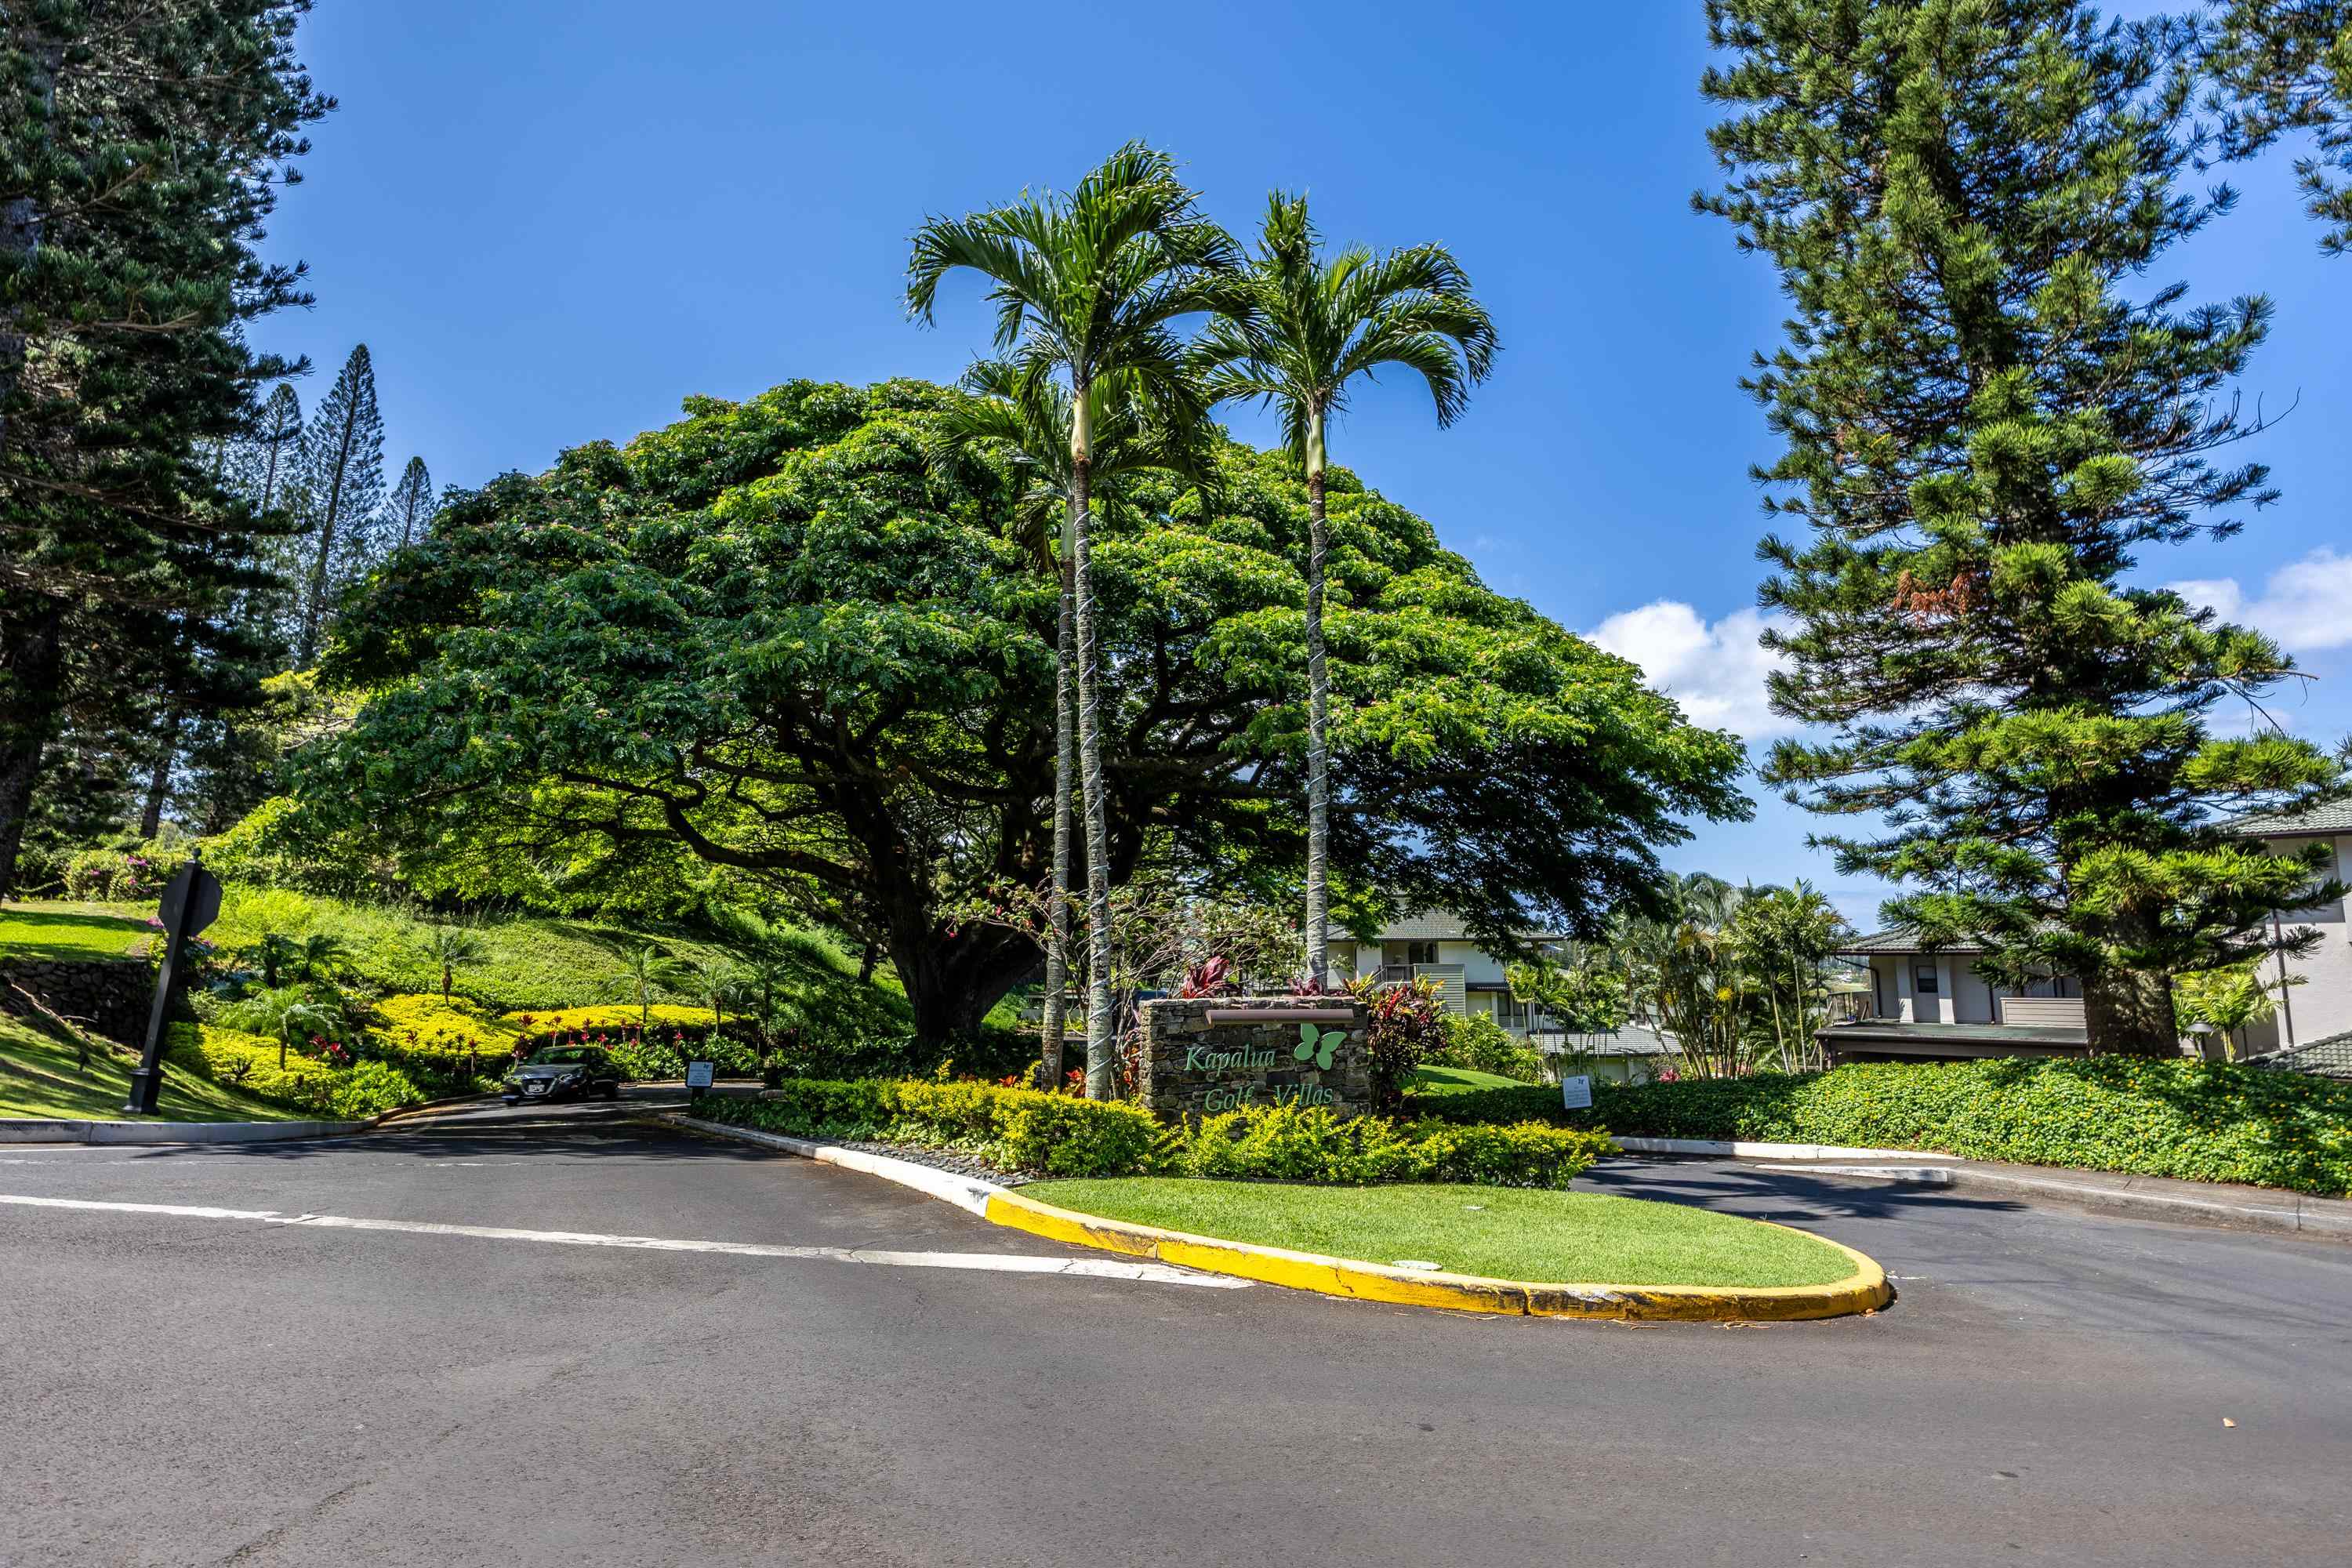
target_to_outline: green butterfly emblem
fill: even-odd
[[[1311,1059],[1319,1070],[1328,1070],[1332,1068],[1334,1051],[1345,1037],[1344,1031],[1321,1032],[1312,1023],[1302,1023],[1299,1027],[1300,1042],[1294,1049],[1294,1058],[1302,1062]]]

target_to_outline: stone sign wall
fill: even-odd
[[[1343,997],[1312,997],[1166,999],[1143,1003],[1144,1037],[1138,1080],[1142,1102],[1159,1118],[1169,1122],[1255,1106],[1321,1106],[1341,1116],[1358,1116],[1373,1109],[1366,1040],[1367,1011],[1359,1002]]]
[[[50,1011],[123,1044],[137,1045],[143,1041],[155,982],[153,968],[142,959],[68,961],[22,958],[0,960],[0,1011],[28,1016],[37,1011],[20,992],[30,994]]]

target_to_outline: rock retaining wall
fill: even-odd
[[[1372,1092],[1366,1047],[1367,1009],[1348,997],[1160,999],[1143,1004],[1144,1040],[1138,1073],[1142,1103],[1162,1121],[1188,1120],[1245,1107],[1291,1104],[1325,1107],[1344,1117],[1371,1110]],[[1320,1037],[1338,1031],[1328,1059],[1318,1050],[1301,1060],[1302,1025],[1311,1023]]]
[[[34,1016],[37,1011],[20,992],[28,993],[52,1012],[110,1038],[133,1047],[142,1044],[155,984],[153,968],[143,959],[100,959],[82,961],[36,959],[0,959],[0,1010],[17,1016]]]

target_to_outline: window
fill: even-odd
[[[1925,996],[1937,994],[1938,986],[1937,966],[1931,963],[1917,963],[1914,967],[1915,992]]]
[[[1406,942],[1390,942],[1382,943],[1382,961],[1384,964],[1433,964],[1438,963],[1438,943],[1434,941],[1410,941]]]

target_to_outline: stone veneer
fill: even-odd
[[[1235,997],[1154,1000],[1142,1004],[1144,1037],[1138,1075],[1140,1100],[1157,1118],[1171,1122],[1245,1107],[1283,1104],[1320,1105],[1345,1118],[1371,1110],[1372,1093],[1366,1044],[1367,1009],[1350,997]],[[1334,1014],[1318,1030],[1345,1029],[1328,1070],[1297,1059],[1302,1010]],[[1211,1012],[1267,1013],[1263,1020],[1209,1022]],[[1202,1058],[1213,1055],[1228,1059],[1212,1065]]]
[[[77,961],[19,958],[0,960],[0,1011],[25,1016],[36,1013],[18,990],[30,994],[53,1013],[119,1042],[134,1047],[143,1044],[155,984],[155,969],[144,959],[102,959]]]

